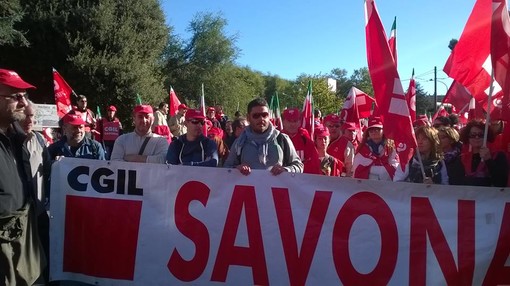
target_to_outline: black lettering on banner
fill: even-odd
[[[68,173],[67,180],[70,187],[75,190],[83,192],[87,190],[87,183],[80,183],[77,178],[81,175],[88,175],[89,173],[89,167],[85,166],[80,166],[75,168]]]
[[[103,179],[104,187],[101,183],[101,178],[110,176],[115,173],[111,170],[106,168],[100,168],[95,171],[94,172],[91,178],[91,184],[92,186],[97,192],[102,193],[110,193],[114,191],[114,187],[115,181],[114,179],[109,179],[105,178]]]
[[[129,170],[128,173],[128,195],[136,195],[143,196],[143,188],[137,188],[136,185],[136,180],[137,174],[135,170]]]
[[[125,194],[125,186],[126,170],[123,170],[119,169],[118,171],[117,178],[117,194]]]

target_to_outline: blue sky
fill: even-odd
[[[292,80],[301,74],[327,74],[334,68],[345,68],[350,75],[355,69],[367,66],[365,40],[364,2],[349,0],[271,0],[161,0],[168,25],[174,27],[174,33],[185,39],[191,36],[185,31],[196,12],[206,12],[221,13],[228,23],[226,30],[227,35],[238,34],[237,47],[241,49],[241,54],[237,61],[239,65],[248,66],[254,70],[275,75]],[[397,17],[398,70],[405,90],[413,68],[420,83],[427,93],[433,94],[433,83],[428,80],[433,78],[433,68],[437,65],[439,79],[444,83],[438,82],[437,86],[438,94],[444,94],[451,81],[442,70],[450,51],[447,47],[450,39],[459,37],[476,0],[375,0],[379,13],[388,36],[395,16]]]

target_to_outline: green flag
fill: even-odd
[[[101,113],[100,108],[101,107],[97,106],[96,111],[96,118],[101,119],[102,117]]]
[[[136,100],[136,104],[138,105],[142,105],[142,101],[140,96],[137,92],[136,96],[137,96]]]

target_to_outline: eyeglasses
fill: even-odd
[[[202,124],[202,125],[204,124],[204,120],[200,120],[194,119],[193,120],[189,120],[187,121],[195,125]]]
[[[478,138],[483,138],[484,134],[485,133],[470,133],[469,136],[469,138],[473,139]]]
[[[265,118],[266,118],[270,115],[269,114],[268,112],[262,112],[260,113],[254,113],[251,115],[253,119],[259,119],[260,117]]]
[[[0,95],[0,96],[14,100],[20,101],[26,99],[27,97],[27,93],[25,92],[17,92],[19,93],[15,93],[7,95]]]

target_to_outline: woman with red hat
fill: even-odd
[[[367,179],[384,180],[389,181],[393,180],[394,175],[399,162],[396,152],[393,140],[389,139],[384,136],[383,127],[382,123],[379,117],[374,117],[369,120],[368,126],[363,135],[362,141],[359,146],[355,156],[353,166],[354,174],[354,178]]]
[[[314,139],[315,145],[319,154],[320,167],[323,175],[332,176],[340,176],[344,165],[341,161],[330,155],[326,151],[329,144],[329,130],[322,125],[316,125],[314,133],[315,141]]]

